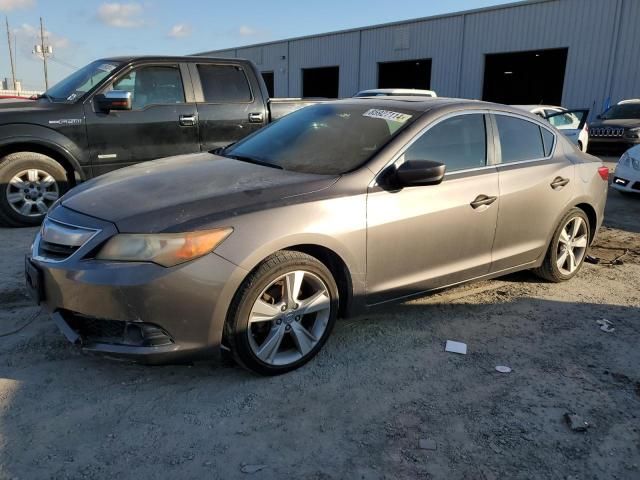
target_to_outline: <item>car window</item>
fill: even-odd
[[[541,129],[537,124],[523,119],[504,115],[495,115],[500,140],[501,150],[501,163],[509,163],[546,157],[542,139]]]
[[[132,109],[139,110],[151,105],[158,104],[176,104],[185,102],[184,90],[179,69],[174,66],[149,66],[136,69],[121,77],[112,85],[111,90],[124,90],[132,93]]]
[[[545,157],[550,155],[552,151],[555,137],[550,131],[545,128],[541,128],[542,136],[543,140],[544,150]]]
[[[430,160],[440,162],[446,165],[447,172],[486,166],[486,136],[484,114],[466,114],[456,116],[445,120],[437,124],[428,130],[407,149],[404,155],[404,160]]]
[[[200,77],[205,102],[210,103],[235,103],[250,102],[252,98],[250,87],[244,72],[240,67],[229,65],[199,65],[197,66]]]

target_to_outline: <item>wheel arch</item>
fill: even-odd
[[[349,270],[345,262],[338,253],[327,247],[316,244],[298,244],[285,248],[284,250],[298,251],[309,255],[315,258],[325,265],[331,272],[337,284],[340,298],[338,316],[343,317],[347,316],[351,305],[351,301],[353,297],[353,281]]]
[[[85,177],[82,169],[77,161],[67,152],[61,147],[52,143],[32,140],[18,140],[0,145],[0,159],[13,153],[30,152],[45,155],[51,158],[61,165],[66,171],[69,184],[71,187],[76,185],[76,172],[80,179],[84,181]]]
[[[575,205],[575,207],[581,209],[586,215],[589,221],[589,244],[594,240],[597,228],[598,222],[597,214],[595,209],[592,205],[583,202]]]

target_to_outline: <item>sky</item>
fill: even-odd
[[[54,48],[49,63],[49,82],[50,86],[92,60],[108,56],[154,54],[183,55],[294,37],[478,8],[509,2],[513,0],[402,0],[391,7],[389,0],[324,0],[320,2],[307,2],[299,0],[243,0],[239,1],[203,0],[148,0],[117,2],[97,0],[0,0],[0,78],[11,77],[11,71],[4,18],[8,18],[12,37],[15,41],[17,78],[22,81],[23,89],[41,90],[44,86],[42,58],[32,52],[35,44],[39,42],[39,17],[44,19],[46,43]]]

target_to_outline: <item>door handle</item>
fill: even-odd
[[[249,113],[248,118],[250,123],[262,123],[264,118],[263,113]]]
[[[470,204],[472,208],[477,209],[482,206],[488,206],[495,202],[497,200],[497,196],[494,196],[478,195]]]
[[[195,126],[196,124],[196,120],[197,118],[195,114],[190,114],[192,115],[180,115],[179,120],[179,124],[182,126]]]
[[[558,176],[550,184],[551,188],[555,190],[560,189],[567,185],[570,181],[570,179]]]

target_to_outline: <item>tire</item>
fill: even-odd
[[[578,141],[578,147],[580,151],[585,152],[586,152],[586,150],[583,145],[582,141]]]
[[[279,375],[298,368],[308,362],[318,353],[331,333],[337,317],[339,302],[338,289],[334,278],[326,266],[314,257],[298,251],[278,251],[263,261],[245,280],[238,290],[230,307],[225,326],[225,335],[234,358],[238,363],[249,370],[262,375]],[[286,294],[288,280],[297,278],[299,295],[294,295],[293,305],[289,304],[291,297]]]
[[[10,227],[19,227],[39,225],[42,221],[51,205],[68,190],[68,182],[66,170],[57,162],[48,156],[33,152],[20,152],[10,154],[0,159],[0,225]],[[23,183],[16,184],[16,179]]]
[[[555,231],[548,250],[541,266],[533,271],[539,276],[548,281],[556,283],[566,281],[575,276],[581,269],[588,250],[590,235],[590,226],[588,218],[583,210],[574,207],[563,217]],[[566,228],[574,225],[574,221],[579,222],[581,226],[579,233],[567,241],[567,237]],[[573,269],[570,263],[563,263],[563,258],[567,258],[566,262],[571,261],[572,255],[575,260]],[[574,253],[564,256],[563,254],[567,249]],[[582,241],[584,235],[584,248]],[[558,266],[560,262],[564,267]]]

